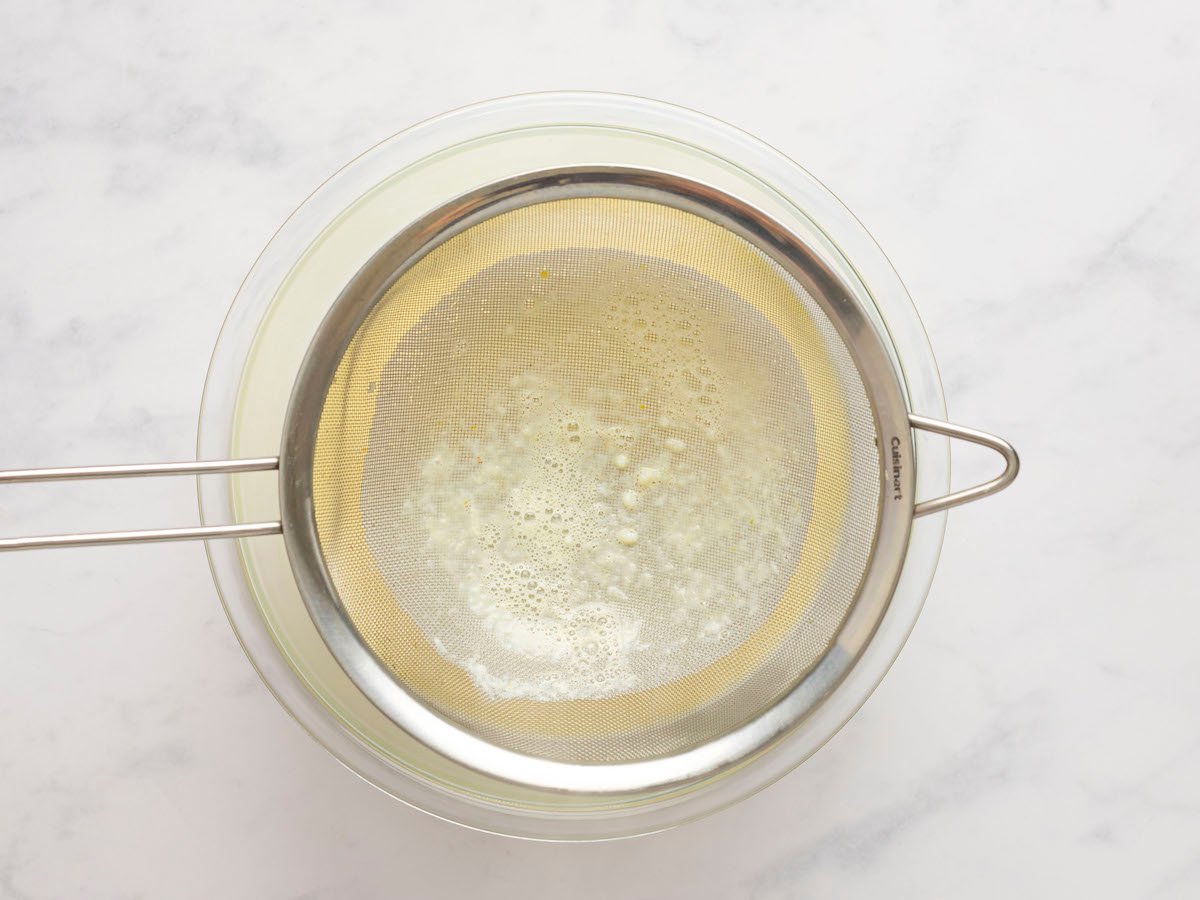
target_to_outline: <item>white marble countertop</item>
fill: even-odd
[[[734,122],[785,150],[833,188],[873,231],[909,285],[940,357],[952,418],[1008,435],[1023,453],[1024,474],[1011,492],[952,513],[939,574],[919,625],[890,675],[856,718],[806,765],[764,793],[711,819],[658,836],[606,845],[546,846],[479,835],[409,810],[352,776],[303,733],[262,687],[227,626],[198,544],[10,554],[0,559],[0,896],[7,897],[819,897],[1200,897],[1200,577],[1197,573],[1200,347],[1200,16],[1194,3],[1059,3],[984,12],[975,4],[666,3],[652,10],[619,3],[80,3],[7,0],[0,35],[0,468],[191,457],[202,377],[225,310],[253,259],[288,212],[328,174],[364,148],[417,119],[485,96],[553,88],[610,89],[674,100]],[[0,498],[0,534],[185,524],[195,520],[194,487],[188,480],[7,489]],[[958,484],[987,473],[994,460],[968,451],[955,457]]]

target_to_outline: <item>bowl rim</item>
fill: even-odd
[[[522,94],[474,104],[434,117],[381,142],[332,175],[289,216],[258,257],[234,299],[213,351],[201,406],[197,440],[199,459],[229,454],[238,383],[256,331],[277,290],[301,254],[324,232],[347,199],[360,196],[381,178],[449,146],[518,128],[599,125],[647,132],[713,152],[770,186],[824,231],[864,283],[890,341],[910,412],[934,418],[946,417],[941,384],[924,329],[900,279],[866,229],[820,182],[775,149],[726,123],[681,107],[624,95],[584,92]],[[282,706],[338,760],[377,788],[431,814],[480,830],[550,840],[612,838],[653,832],[712,813],[766,787],[806,759],[833,736],[870,695],[900,651],[920,612],[940,551],[946,518],[941,513],[915,521],[908,553],[888,610],[857,665],[801,729],[721,780],[689,794],[665,794],[631,809],[571,813],[507,807],[452,792],[398,769],[350,731],[293,670],[258,610],[235,542],[207,544],[210,568],[229,621],[251,664]],[[948,451],[944,437],[914,435],[918,492],[943,493],[949,482]],[[202,521],[227,519],[234,514],[229,482],[196,480]]]

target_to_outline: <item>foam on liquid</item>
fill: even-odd
[[[465,669],[487,697],[550,700],[600,698],[666,683],[731,650],[767,612],[768,598],[787,577],[780,564],[799,541],[795,493],[779,489],[778,473],[789,457],[778,436],[796,423],[761,421],[757,413],[771,367],[753,367],[722,351],[721,321],[701,325],[686,304],[613,284],[612,291],[585,306],[544,289],[544,273],[503,337],[517,347],[546,341],[546,333],[566,334],[561,343],[522,356],[520,368],[466,413],[452,408],[420,471],[413,511],[426,523],[430,556],[440,560],[457,588],[456,606],[430,637],[440,654]],[[567,301],[572,303],[568,325],[561,321]]]

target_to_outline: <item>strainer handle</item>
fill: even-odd
[[[253,459],[122,465],[0,471],[0,484],[178,475],[229,474],[276,470],[280,467],[278,456]],[[282,533],[282,522],[253,523],[135,531],[50,535],[22,538],[0,539],[0,551],[61,547],[249,537]]]
[[[1006,440],[985,432],[959,425],[910,414],[909,419],[913,428],[962,440],[992,449],[1005,459],[1005,468],[998,476],[984,483],[915,504],[913,514],[916,517],[938,512],[973,501],[1000,491],[1013,482],[1019,472],[1020,462],[1016,450]]]

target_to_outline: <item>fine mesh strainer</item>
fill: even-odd
[[[0,473],[0,482],[278,469],[281,522],[3,540],[0,549],[282,534],[303,601],[331,654],[371,703],[419,742],[472,769],[509,782],[551,790],[594,793],[654,790],[705,776],[748,760],[811,713],[854,665],[887,608],[904,560],[912,519],[998,491],[1013,480],[1019,463],[1008,443],[976,431],[910,415],[888,350],[849,290],[804,242],[750,204],[697,180],[650,169],[595,165],[539,171],[489,184],[438,207],[384,245],[336,297],[308,350],[292,391],[278,458]],[[913,496],[913,427],[980,443],[1004,455],[1006,470],[987,484],[916,504]]]

